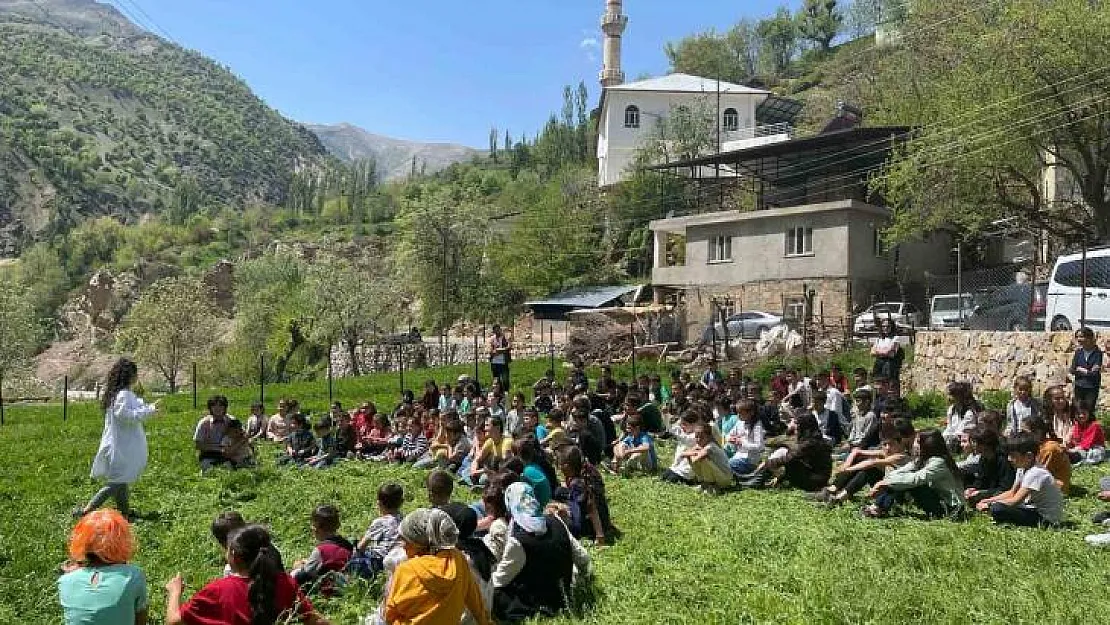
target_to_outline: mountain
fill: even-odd
[[[351,124],[343,123],[334,125],[306,125],[314,133],[333,156],[348,162],[374,157],[384,180],[403,178],[411,174],[413,158],[416,157],[417,169],[426,169],[427,174],[437,172],[455,163],[468,161],[484,152],[467,146],[445,143],[427,143],[403,140],[374,134]]]
[[[212,60],[159,38],[139,28],[112,7],[92,0],[0,0],[0,257],[30,240],[64,232],[91,216],[112,215],[131,221],[146,213],[163,213],[182,223],[195,211],[210,206],[242,206],[252,203],[279,203],[285,198],[294,172],[327,161],[326,149],[312,133],[270,108],[239,78]]]

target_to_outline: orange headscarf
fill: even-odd
[[[120,564],[128,562],[134,554],[136,543],[129,522],[115,509],[105,509],[89,513],[80,519],[70,534],[68,548],[70,557],[73,561],[87,563],[92,555],[102,564]]]

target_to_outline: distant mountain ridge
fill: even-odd
[[[218,63],[139,28],[112,6],[90,0],[0,0],[0,256],[10,255],[30,241],[64,233],[87,219],[110,215],[130,222],[145,214],[164,214],[180,224],[199,211],[214,206],[280,205],[287,198],[294,173],[323,164],[331,159],[315,135],[264,103],[243,80]]]
[[[374,157],[384,180],[404,178],[410,176],[415,156],[417,170],[435,173],[455,163],[467,161],[485,153],[480,150],[459,144],[410,141],[375,134],[352,124],[342,123],[333,125],[322,125],[306,124],[305,127],[314,133],[333,156],[348,163]]]

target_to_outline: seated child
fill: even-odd
[[[1034,527],[1048,525],[1056,525],[1063,520],[1064,497],[1051,474],[1043,467],[1036,464],[1038,444],[1034,437],[1026,433],[1020,433],[1008,441],[1006,446],[1009,461],[1017,469],[1012,487],[1005,492],[982,500],[976,506],[979,511],[988,511],[995,523]]]
[[[377,490],[377,503],[379,515],[370,525],[365,534],[356,547],[355,552],[348,564],[347,569],[357,575],[367,578],[372,578],[378,573],[384,570],[384,560],[389,553],[400,545],[399,526],[402,518],[400,511],[404,500],[403,487],[397,484],[384,484]]]
[[[1020,431],[1021,422],[1026,418],[1036,416],[1043,416],[1041,404],[1032,396],[1032,381],[1026,376],[1018,376],[1013,383],[1013,399],[1008,403],[1005,413],[1005,436],[1010,437],[1017,435]]]
[[[892,471],[910,462],[910,447],[915,433],[912,423],[906,419],[898,419],[896,423],[884,425],[880,431],[881,447],[877,450],[856,448],[851,451],[845,461],[835,472],[832,484],[818,493],[817,499],[826,502],[830,507],[842,504],[865,486],[872,486],[876,484]]]
[[[66,625],[91,624],[146,623],[149,601],[145,576],[139,568],[128,563],[134,553],[135,542],[130,523],[115,509],[101,509],[87,514],[79,520],[69,536],[68,549],[70,561],[63,565],[64,574],[57,581],[59,599]]]
[[[506,504],[502,485],[492,481],[483,489],[482,500],[485,517],[479,521],[479,528],[486,532],[482,540],[493,555],[495,564],[501,560],[509,535],[509,524],[511,516]]]
[[[799,416],[795,423],[795,441],[777,449],[748,477],[738,483],[744,488],[763,488],[776,484],[775,475],[781,475],[781,483],[799,489],[812,492],[820,489],[827,485],[832,469],[831,448],[822,435],[816,419],[811,412]]]
[[[978,414],[982,408],[973,396],[971,384],[964,382],[951,382],[948,386],[948,394],[949,404],[942,434],[950,450],[958,450],[960,437],[964,433],[971,433],[977,426]]]
[[[280,554],[266,529],[257,525],[249,525],[233,532],[228,539],[227,559],[234,574],[210,582],[192,596],[185,605],[180,604],[185,584],[180,573],[166,584],[167,593],[165,622],[172,625],[183,623],[189,625],[224,623],[278,622],[279,617],[292,616],[306,625],[327,625],[327,621],[316,613],[311,603],[284,569]]]
[[[331,505],[316,506],[311,516],[311,527],[317,543],[307,560],[297,562],[290,574],[301,588],[318,589],[325,596],[334,596],[345,582],[342,574],[355,548],[348,540],[338,534],[340,527],[340,515],[338,509]]]
[[[464,432],[464,427],[461,421],[456,417],[447,420],[444,429],[446,444],[444,448],[436,453],[431,466],[437,466],[452,473],[457,471],[470,451],[470,443]]]
[[[1022,422],[1022,431],[1031,434],[1038,443],[1037,464],[1046,468],[1053,476],[1059,488],[1066,496],[1069,492],[1072,469],[1072,465],[1066,451],[1059,442],[1049,437],[1050,430],[1046,421],[1039,417],[1029,417]]]
[[[223,456],[232,469],[248,468],[256,465],[256,454],[252,439],[248,437],[240,421],[236,420],[229,422],[221,443],[221,448]]]
[[[231,533],[246,526],[247,524],[239,512],[232,510],[221,512],[211,523],[210,530],[213,537],[221,547],[221,558],[226,558],[226,553],[228,545],[228,538]],[[224,576],[232,575],[232,571],[230,565],[225,562],[224,569]]]
[[[993,497],[1007,491],[1014,482],[1015,476],[1015,468],[1009,461],[998,434],[993,430],[980,426],[970,437],[971,452],[978,458],[973,472],[964,471],[962,477],[965,487],[965,496],[970,504],[977,506],[980,501]]]
[[[552,410],[546,414],[546,425],[547,435],[539,440],[541,444],[548,452],[552,452],[568,442],[567,436],[563,426],[564,414],[561,410]]]
[[[1073,464],[1090,465],[1101,463],[1105,458],[1105,436],[1101,425],[1095,417],[1095,410],[1093,404],[1089,402],[1082,402],[1078,404],[1076,420],[1072,427],[1070,439],[1071,445],[1068,449],[1068,456]]]
[[[278,404],[278,411],[268,419],[266,427],[266,438],[271,441],[276,442],[284,442],[295,429],[292,423],[292,417],[299,412],[299,406],[296,400],[282,398]]]
[[[675,454],[671,466],[660,475],[661,481],[691,485],[695,484],[693,468],[686,453],[695,446],[694,433],[694,427],[702,421],[695,410],[689,409],[683,412],[676,423],[671,425],[669,433],[675,442]]]
[[[330,415],[325,415],[315,424],[314,429],[318,444],[318,451],[306,461],[307,465],[313,468],[327,468],[340,459],[340,452],[332,418]]]
[[[634,413],[624,418],[625,436],[614,444],[613,451],[612,470],[619,473],[641,472],[652,473],[656,471],[657,467],[656,453],[652,436],[642,429],[642,421],[639,413]]]
[[[695,441],[694,447],[684,452],[692,467],[694,475],[694,481],[698,484],[700,493],[714,494],[721,488],[725,488],[732,485],[733,477],[728,458],[724,451],[718,444],[709,425],[704,423],[698,423],[693,430]]]
[[[815,390],[810,393],[811,401],[809,409],[817,421],[822,435],[830,446],[839,445],[844,436],[840,419],[838,414],[829,410],[826,406],[827,400],[827,395],[826,391]]]
[[[349,458],[353,459],[355,456],[355,448],[357,441],[357,435],[353,426],[351,414],[341,410],[336,418],[335,434],[338,456],[338,458]]]
[[[398,463],[413,463],[427,452],[429,445],[428,439],[425,435],[423,425],[420,418],[413,416],[407,421],[407,429],[398,446],[385,454],[387,460]]]
[[[538,440],[542,440],[547,434],[547,428],[540,423],[538,411],[532,407],[526,407],[523,412],[522,427],[520,433],[513,433],[514,438],[524,434],[533,434]]]
[[[869,494],[876,502],[863,510],[865,516],[876,518],[887,517],[896,504],[910,499],[931,518],[950,517],[965,511],[965,501],[959,471],[949,452],[943,434],[938,429],[918,432],[914,446],[916,451],[916,460],[893,470],[873,486]]]
[[[476,485],[484,485],[488,479],[490,473],[497,471],[505,460],[511,455],[512,439],[503,435],[503,420],[498,417],[490,417],[486,422],[486,439],[472,465],[469,477],[469,483]]]
[[[436,507],[450,503],[454,485],[454,480],[451,474],[441,469],[437,469],[430,472],[426,480],[426,486],[428,499],[431,506]]]
[[[251,412],[248,418],[246,428],[246,434],[252,441],[259,440],[265,440],[269,418],[265,413],[263,403],[256,401],[251,404]]]
[[[375,413],[366,427],[357,430],[356,454],[360,457],[373,459],[377,459],[387,452],[394,439],[394,434],[391,428],[388,416],[383,413]]]
[[[291,464],[302,465],[310,458],[316,455],[318,451],[316,440],[311,431],[307,418],[302,413],[295,413],[290,420],[291,431],[285,440],[285,455],[278,459],[279,464]]]
[[[619,531],[612,525],[603,479],[595,467],[586,461],[580,449],[572,445],[568,445],[559,449],[558,454],[560,469],[567,480],[565,484],[569,492],[568,500],[569,518],[568,526],[575,538],[592,538],[597,545],[602,545],[618,535]]]
[[[851,423],[845,443],[839,450],[843,453],[850,453],[853,449],[866,448],[865,443],[877,433],[880,423],[880,419],[877,413],[872,410],[872,394],[870,389],[856,389],[852,396],[854,401],[852,408],[852,414]]]
[[[765,446],[765,432],[758,416],[755,403],[749,399],[744,399],[737,403],[738,416],[736,422],[726,435],[728,446],[734,451],[728,463],[733,474],[737,476],[748,474],[755,470],[760,463]]]

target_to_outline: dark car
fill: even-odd
[[[974,330],[1021,331],[1044,328],[1044,321],[1047,284],[1018,284],[1014,283],[991,291],[980,301],[966,322],[966,328]]]

